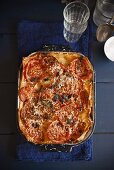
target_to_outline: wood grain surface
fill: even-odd
[[[92,43],[93,53],[93,62],[96,73],[96,122],[96,126],[95,131],[93,137],[93,161],[60,162],[56,163],[51,162],[37,163],[29,161],[25,162],[16,160],[16,135],[17,131],[16,122],[16,118],[17,110],[16,112],[17,98],[17,74],[18,70],[17,65],[18,52],[17,43],[17,25],[20,20],[25,19],[29,19],[37,21],[63,21],[63,12],[64,4],[61,3],[61,0],[22,0],[2,0],[0,3],[0,108],[1,106],[0,113],[0,170],[9,169],[16,170],[20,169],[35,170],[49,170],[53,169],[56,170],[60,169],[73,170],[79,169],[80,170],[97,170],[113,170],[114,168],[114,110],[114,63],[108,60],[105,55],[103,50],[104,44],[98,43],[95,36],[96,31],[96,27],[94,24],[94,33],[93,35],[94,39]],[[92,10],[95,9],[91,1],[89,5]]]

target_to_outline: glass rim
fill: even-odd
[[[63,15],[65,20],[68,22],[70,21],[66,18],[65,13],[66,10],[70,5],[75,4],[83,4],[86,8],[88,12],[86,13],[88,13],[87,17],[84,21],[84,22],[80,24],[82,24],[86,23],[88,20],[90,16],[90,11],[87,5],[84,3],[77,0],[78,1],[74,1],[66,5],[66,6],[63,11]]]
[[[107,4],[105,5],[110,5],[114,7],[114,3],[109,2],[107,1],[101,0],[97,0],[97,4],[99,2],[103,3],[104,2]]]

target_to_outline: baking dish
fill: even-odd
[[[93,87],[92,91],[93,95],[93,99],[92,103],[93,101],[91,112],[91,119],[93,123],[91,128],[86,135],[86,138],[84,140],[80,141],[77,143],[73,143],[57,144],[38,144],[36,145],[42,149],[40,150],[47,151],[71,151],[71,150],[73,146],[77,146],[82,143],[86,141],[92,134],[94,130],[95,124],[95,111],[96,101],[95,103],[96,99],[96,86],[95,73],[93,70],[93,76],[92,83]],[[19,71],[18,84],[18,89],[20,89],[20,85],[22,74],[22,69],[23,71],[22,64]],[[19,108],[19,96],[18,98],[18,110]],[[42,51],[44,52],[40,52],[43,53],[49,53],[46,51]],[[56,52],[55,51],[52,53],[59,53],[58,51]],[[30,55],[28,56],[30,57],[32,55],[34,55],[32,54]],[[84,57],[81,53],[80,55],[83,57]],[[66,52],[69,53],[73,53],[71,52]],[[65,51],[64,53],[66,53]]]

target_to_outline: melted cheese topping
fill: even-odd
[[[43,53],[39,52],[22,59],[24,60],[22,61],[23,68],[21,77],[21,81],[19,83],[19,110],[18,114],[19,120],[19,125],[21,130],[26,137],[28,141],[38,144],[47,143],[45,144],[54,143],[61,143],[59,144],[68,143],[78,143],[86,139],[91,130],[93,126],[93,122],[91,119],[90,115],[93,109],[93,94],[93,70],[92,66],[89,61],[86,57],[81,58],[79,53],[74,53],[55,52]],[[81,63],[83,59],[87,64],[79,67],[77,72],[70,63],[74,62],[75,60]],[[50,57],[50,60],[45,60],[44,62],[44,57]],[[30,66],[32,59],[32,67],[28,68],[28,64]],[[25,87],[30,87],[30,91],[28,88]],[[29,77],[33,75],[34,77]],[[84,79],[82,78],[84,74]],[[25,90],[20,90],[23,88]],[[34,65],[39,64],[40,65]]]

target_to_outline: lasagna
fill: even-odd
[[[36,52],[22,59],[22,65],[20,77],[19,81],[18,100],[18,117],[19,127],[21,131],[27,140],[35,144],[77,144],[86,139],[88,135],[91,131],[94,123],[92,118],[93,116],[94,93],[93,86],[93,68],[87,57],[86,57],[79,53],[69,52]]]

